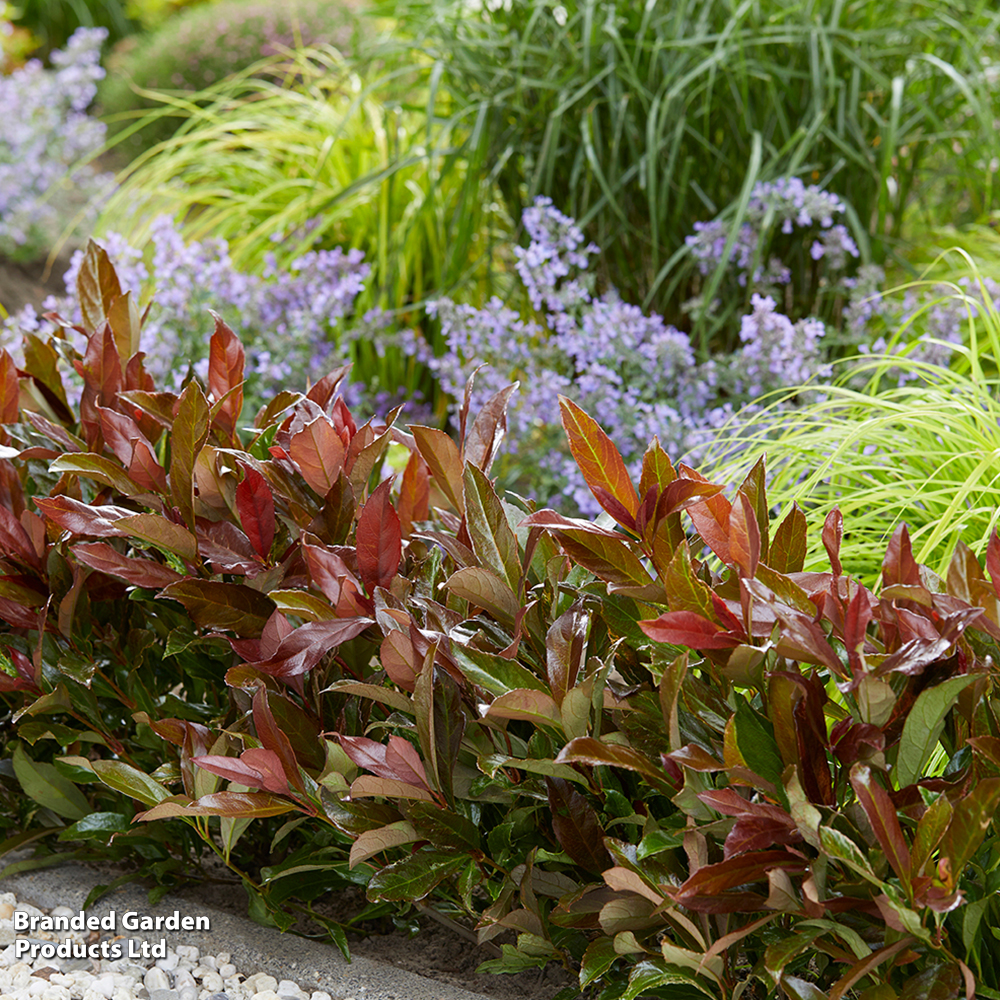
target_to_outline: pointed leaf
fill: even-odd
[[[358,777],[351,785],[350,794],[352,799],[358,799],[368,797],[377,797],[389,799],[401,799],[419,801],[433,802],[436,807],[440,808],[440,802],[429,789],[396,779],[386,778],[365,774]]]
[[[252,704],[252,715],[257,735],[265,749],[275,754],[284,777],[290,785],[300,791],[305,791],[299,770],[298,763],[289,738],[277,723],[271,709],[269,695],[265,686],[261,685],[254,696]],[[279,701],[281,696],[275,696]]]
[[[242,410],[245,352],[240,340],[220,316],[212,312],[216,327],[210,339],[208,382],[209,393],[219,405],[215,413],[214,421],[228,436],[234,433]]]
[[[409,902],[419,901],[429,894],[433,888],[465,867],[469,860],[467,852],[457,853],[431,849],[423,849],[408,857],[381,869],[370,880],[367,891],[369,899],[402,900]]]
[[[850,782],[868,818],[876,837],[889,863],[904,885],[908,885],[911,873],[911,860],[909,848],[904,837],[894,806],[887,791],[874,780],[870,767],[862,764],[855,764],[850,773]]]
[[[466,522],[473,549],[481,565],[491,570],[508,584],[512,592],[517,593],[520,582],[521,570],[517,541],[511,529],[502,505],[485,473],[471,463],[467,463],[464,472],[464,495]]]
[[[634,517],[638,509],[638,497],[621,455],[608,436],[593,419],[567,397],[559,396],[561,418],[568,437],[571,451],[587,484],[601,505],[626,528],[635,529]],[[608,503],[608,495],[617,505]],[[622,509],[626,516],[622,518]]]
[[[979,781],[970,793],[964,797],[955,805],[950,824],[941,843],[941,855],[950,859],[953,876],[958,879],[969,861],[977,850],[991,822],[995,821],[997,808],[1000,804],[1000,778],[989,778]]]
[[[149,491],[162,494],[167,492],[167,483],[166,472],[156,459],[154,451],[147,440],[135,440],[131,458],[127,465],[128,476],[142,488]]]
[[[515,382],[497,392],[488,399],[476,417],[463,445],[463,453],[465,461],[488,474],[507,430],[507,408],[510,396],[518,387],[519,383]]]
[[[725,891],[755,882],[765,881],[769,872],[778,867],[790,872],[803,872],[809,865],[805,859],[784,851],[758,851],[740,855],[714,864],[702,866],[678,888],[676,894],[679,901],[689,906],[700,898],[717,896]]]
[[[429,514],[429,476],[426,465],[418,453],[412,452],[402,475],[398,505],[398,509],[403,536],[409,538],[414,522],[426,520]]]
[[[463,465],[458,448],[448,435],[439,429],[412,424],[410,428],[419,451],[436,483],[458,512],[464,515],[463,496]]]
[[[951,678],[920,693],[906,718],[900,740],[896,763],[893,774],[899,789],[918,782],[943,730],[946,717],[963,690],[978,679],[976,675],[965,675]]]
[[[807,549],[806,535],[807,527],[805,516],[796,503],[777,528],[769,553],[768,565],[778,573],[787,574],[802,571]]]
[[[604,834],[596,812],[584,796],[574,789],[570,783],[559,778],[545,777],[553,831],[561,847],[579,866],[598,875],[611,865],[611,860],[603,843]]]
[[[451,807],[455,808],[453,791],[454,772],[466,725],[466,718],[462,708],[461,692],[455,680],[446,672],[435,669],[432,676],[432,706],[431,719],[432,727],[433,763],[437,780],[437,786]]]
[[[49,521],[72,534],[100,537],[120,537],[125,534],[117,525],[120,520],[135,516],[131,510],[113,505],[103,505],[93,506],[66,496],[58,496],[51,498],[38,498],[34,501],[36,506]]]
[[[160,589],[182,579],[181,575],[164,565],[149,559],[126,557],[106,542],[77,543],[72,549],[73,558],[92,569],[117,577],[134,586],[151,589]]]
[[[562,705],[564,697],[575,685],[581,669],[585,664],[591,617],[581,607],[575,606],[558,618],[550,627],[546,636],[546,663],[551,694],[558,705]]]
[[[87,477],[110,486],[126,496],[137,496],[145,490],[129,477],[119,464],[107,457],[91,453],[70,453],[53,460],[49,468],[52,473],[70,473]]]
[[[752,503],[746,495],[739,492],[730,512],[729,533],[729,542],[730,556],[743,575],[751,578],[756,574],[761,552],[761,535]]]
[[[724,564],[730,565],[732,561],[730,550],[729,534],[732,504],[720,493],[687,507],[687,511],[699,535]]]
[[[59,773],[52,764],[35,761],[28,757],[21,743],[15,743],[12,761],[15,776],[29,799],[65,818],[74,821],[82,819],[92,811],[90,804],[77,785]]]
[[[676,789],[668,779],[666,772],[645,755],[629,747],[603,742],[592,737],[579,737],[572,740],[561,750],[556,759],[557,763],[583,763],[616,767],[620,767],[640,773],[652,784],[671,795],[676,794]]]
[[[442,809],[439,804],[422,801],[415,801],[406,806],[406,814],[417,827],[422,837],[438,847],[463,849],[476,851],[481,849],[481,838],[477,826],[464,816],[449,809]]]
[[[512,624],[518,613],[520,606],[515,595],[509,586],[499,577],[488,569],[477,567],[466,567],[455,572],[446,582],[446,587],[457,597],[467,600],[470,604],[484,608],[504,622]]]
[[[685,646],[696,650],[733,648],[740,645],[740,639],[736,637],[717,624],[689,611],[666,612],[656,620],[639,622],[640,628],[654,641],[680,646]]]
[[[124,366],[139,351],[142,321],[138,303],[133,299],[131,290],[123,294],[113,297],[107,310],[106,317],[111,328],[122,365]]]
[[[190,381],[180,398],[171,438],[170,482],[172,499],[187,526],[193,530],[195,525],[194,502],[194,468],[198,456],[207,439],[209,428],[209,410],[208,403],[197,381]]]
[[[0,424],[16,424],[19,418],[19,399],[20,393],[17,366],[13,359],[6,349],[0,349]]]
[[[488,717],[526,720],[536,724],[550,727],[561,725],[561,714],[558,706],[551,696],[541,691],[530,689],[516,689],[500,696],[491,703],[487,712]]]
[[[911,855],[911,865],[914,876],[920,876],[935,850],[951,824],[954,810],[952,804],[946,795],[941,794],[927,809],[918,822]]]
[[[119,534],[144,540],[160,548],[174,553],[184,559],[191,561],[197,559],[197,542],[194,536],[185,528],[159,515],[145,513],[132,515],[120,519],[115,524]]]
[[[298,627],[281,641],[274,655],[265,660],[257,661],[249,664],[257,670],[286,680],[304,673],[311,669],[329,652],[341,644],[359,636],[372,622],[370,618],[357,617],[310,622]]]
[[[828,555],[834,575],[839,577],[842,573],[842,567],[839,554],[843,536],[843,517],[838,507],[833,509],[827,516],[822,533],[822,540]]]
[[[264,818],[283,814],[295,809],[294,803],[267,792],[237,792],[228,790],[205,795],[188,804],[163,801],[145,812],[136,815],[135,820],[147,822],[163,818],[205,816],[215,816],[235,818]]]
[[[361,578],[369,595],[373,595],[377,587],[389,588],[399,568],[402,552],[400,520],[388,497],[393,483],[391,479],[383,482],[371,495],[362,509],[358,522],[356,537],[358,566]]]
[[[377,854],[422,838],[409,821],[401,820],[382,827],[361,833],[352,846],[349,857],[349,866],[353,867]]]
[[[461,671],[470,682],[497,696],[519,688],[525,688],[548,692],[546,683],[515,659],[509,659],[468,646],[455,644],[452,653]],[[387,640],[402,633],[391,633]]]
[[[258,591],[243,585],[188,578],[165,587],[157,597],[161,599],[175,599],[183,605],[197,626],[235,631],[238,635],[254,638],[259,637],[267,621],[275,610],[274,602]]]
[[[92,768],[104,784],[147,805],[153,805],[169,797],[169,791],[153,778],[125,762],[116,760],[100,760],[92,762]]]
[[[647,587],[654,582],[638,557],[621,537],[609,537],[589,531],[566,529],[557,531],[557,538],[565,553],[577,564],[617,588]]]
[[[325,497],[334,484],[344,467],[346,449],[341,436],[326,416],[318,416],[292,436],[289,446],[290,458],[310,487],[320,495]]]
[[[106,251],[93,240],[89,240],[77,276],[76,287],[77,297],[83,318],[83,325],[90,331],[96,330],[109,314],[113,300],[123,294],[116,271]]]

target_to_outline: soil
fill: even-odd
[[[29,263],[18,263],[0,255],[0,304],[11,316],[28,304],[39,310],[44,299],[51,294],[65,294],[65,286],[62,279],[69,266],[69,252],[59,255],[50,266],[45,259]]]
[[[365,926],[361,932],[347,931],[351,955],[388,963],[410,972],[499,1000],[551,1000],[561,989],[578,984],[576,976],[556,964],[512,975],[476,974],[476,967],[499,954],[498,943],[514,943],[514,936],[501,937],[482,947],[475,943],[475,933],[470,926],[461,933],[436,921],[425,912],[416,918],[420,931],[412,935],[403,930],[394,929],[388,920]],[[247,917],[247,897],[241,885],[232,879],[230,873],[220,865],[212,880],[187,884],[170,892],[169,898],[185,901],[191,909],[205,904],[239,916]],[[365,907],[366,901],[362,890],[346,890],[315,902],[314,909],[325,917],[341,922],[348,921]],[[92,864],[95,885],[106,883],[121,874],[121,869],[112,865]],[[311,937],[322,936],[318,928],[303,921],[294,929]]]

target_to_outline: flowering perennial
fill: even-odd
[[[45,69],[38,60],[32,60],[6,77],[0,74],[0,106],[6,113],[3,138],[0,142],[0,251],[9,256],[34,257],[52,242],[60,215],[56,202],[72,194],[93,214],[110,190],[111,177],[77,163],[97,153],[105,139],[105,125],[86,113],[104,72],[99,63],[101,45],[107,34],[106,30],[81,28],[70,38],[65,50],[52,52],[52,70]]]
[[[215,309],[232,328],[239,330],[247,348],[248,396],[253,400],[283,388],[304,386],[309,378],[337,364],[333,339],[339,323],[350,311],[369,271],[360,251],[325,250],[308,252],[293,262],[287,271],[279,271],[272,257],[263,277],[237,271],[223,239],[186,243],[172,220],[162,215],[152,225],[152,255],[148,265],[141,252],[113,232],[100,241],[115,264],[123,290],[132,292],[138,300],[151,283],[155,288],[155,304],[143,326],[141,347],[146,354],[145,367],[166,388],[178,389],[191,374],[206,377],[208,341],[213,322],[208,309]],[[75,291],[76,279],[84,254],[77,252],[65,276],[67,296],[47,300],[43,307],[76,324],[82,319]],[[44,324],[30,305],[0,328],[0,345],[15,351],[18,330],[38,331]]]

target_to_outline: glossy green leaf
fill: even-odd
[[[872,882],[878,882],[867,859],[855,842],[839,831],[827,826],[820,826],[819,831],[820,844],[823,852],[833,859],[845,862],[848,866]]]
[[[425,801],[413,801],[406,806],[405,813],[420,833],[420,839],[428,840],[437,847],[448,849],[480,850],[481,846],[480,830],[470,820],[456,812]]]
[[[977,680],[977,675],[963,675],[946,680],[921,692],[907,715],[900,740],[895,766],[892,773],[898,788],[904,788],[920,779],[943,730],[946,716],[956,702],[961,691]]]
[[[582,959],[579,977],[580,986],[584,988],[597,980],[607,972],[618,958],[613,939],[608,937],[599,937],[592,941],[588,946]]]
[[[91,813],[91,806],[77,785],[61,775],[52,764],[32,760],[25,752],[22,744],[16,742],[12,758],[14,773],[26,796],[40,806],[50,809],[61,817],[76,821]]]
[[[500,753],[482,754],[478,759],[479,769],[492,778],[500,768],[511,768],[533,774],[555,777],[574,782],[584,787],[588,787],[589,783],[581,773],[569,765],[557,763],[550,759],[534,758],[519,758]]]
[[[738,697],[734,725],[737,747],[750,770],[780,787],[784,765],[772,727],[768,721],[751,708],[744,698]]]
[[[466,645],[455,644],[451,650],[462,672],[470,682],[497,696],[519,688],[524,688],[547,692],[548,688],[544,681],[538,677],[515,659],[509,659]]]
[[[468,854],[449,852],[433,849],[423,849],[408,857],[383,868],[374,875],[368,885],[368,899],[416,901],[425,898],[439,883],[462,870],[468,862]]]
[[[635,965],[630,972],[628,986],[621,996],[621,1000],[634,1000],[650,990],[659,989],[662,996],[671,1000],[695,1000],[703,995],[716,1000],[718,994],[708,982],[703,982],[697,977],[677,967],[661,962],[647,959]]]
[[[169,797],[171,793],[165,787],[143,772],[122,761],[106,760],[92,761],[93,769],[103,783],[116,790],[149,806],[154,805]]]
[[[510,527],[502,505],[488,477],[475,464],[467,463],[464,470],[464,493],[466,524],[473,549],[480,563],[506,582],[513,593],[518,593],[521,569],[517,540]]]
[[[432,677],[431,742],[433,749],[431,756],[437,779],[437,787],[444,796],[449,805],[454,809],[454,772],[466,725],[466,719],[460,690],[455,680],[445,671],[436,669],[431,671]]]
[[[93,812],[83,817],[61,832],[59,836],[59,840],[95,840],[106,843],[113,834],[123,832],[129,829],[130,821],[126,816],[119,813],[109,812]]]

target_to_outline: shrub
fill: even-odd
[[[679,249],[696,221],[719,213],[734,235],[743,224],[753,185],[787,176],[807,176],[851,205],[853,232],[873,232],[878,257],[904,235],[908,207],[916,202],[933,218],[973,219],[989,210],[991,188],[980,181],[995,151],[995,99],[988,66],[995,61],[997,14],[992,4],[970,0],[957,9],[930,0],[889,7],[826,1],[805,4],[633,3],[622,0],[573,0],[483,4],[474,16],[465,0],[392,0],[381,7],[421,56],[428,52],[454,103],[454,119],[468,123],[466,141],[477,161],[495,165],[498,184],[514,219],[540,194],[556,198],[605,252],[605,278],[628,300],[652,306],[674,324],[691,292],[691,261]]]
[[[47,71],[37,59],[6,76],[0,76],[0,106],[17,110],[17,119],[9,123],[0,152],[0,253],[19,259],[32,259],[49,247],[62,229],[62,216],[83,206],[80,213],[93,217],[107,193],[110,179],[79,163],[96,155],[104,140],[104,126],[86,113],[103,73],[99,63],[100,46],[107,33],[102,29],[79,29],[70,40],[65,51],[52,52],[53,69]]]
[[[88,349],[74,361],[86,384],[78,415],[69,411],[55,369],[56,344],[28,335],[23,369],[0,354],[0,416],[9,437],[0,462],[0,603],[7,660],[0,687],[14,721],[1,735],[17,781],[36,802],[30,821],[65,840],[137,848],[150,870],[169,880],[195,844],[223,857],[247,887],[254,913],[288,927],[284,906],[354,881],[385,904],[431,898],[436,906],[473,915],[484,941],[512,931],[494,972],[564,961],[610,998],[686,993],[841,997],[854,987],[915,997],[1000,988],[989,933],[999,854],[989,831],[1000,797],[1000,732],[992,666],[1000,636],[1000,536],[990,541],[986,571],[962,548],[944,580],[917,565],[904,527],[887,547],[878,597],[842,568],[843,519],[832,513],[821,531],[831,571],[805,573],[806,517],[796,508],[772,531],[761,461],[732,496],[651,443],[636,483],[609,437],[572,401],[560,400],[563,424],[585,480],[604,512],[597,523],[517,507],[497,495],[488,473],[504,432],[504,394],[460,415],[460,444],[430,427],[358,424],[337,393],[344,371],[331,373],[306,394],[282,393],[246,428],[241,417],[244,350],[221,321],[212,338],[207,394],[194,379],[178,394],[157,392],[137,352],[141,330],[124,307],[106,258],[92,248],[79,274]],[[407,462],[397,486],[381,476],[382,457],[394,437]]]
[[[110,121],[112,137],[152,109],[165,108],[154,92],[163,92],[178,100],[178,108],[165,107],[166,115],[153,118],[123,138],[121,152],[131,158],[172,136],[186,113],[191,96],[234,74],[245,71],[262,60],[282,54],[296,46],[331,43],[345,53],[350,50],[356,27],[355,6],[342,0],[302,0],[278,5],[242,0],[225,0],[186,8],[143,37],[132,39],[118,50],[109,61],[110,72],[97,95],[102,114]]]

